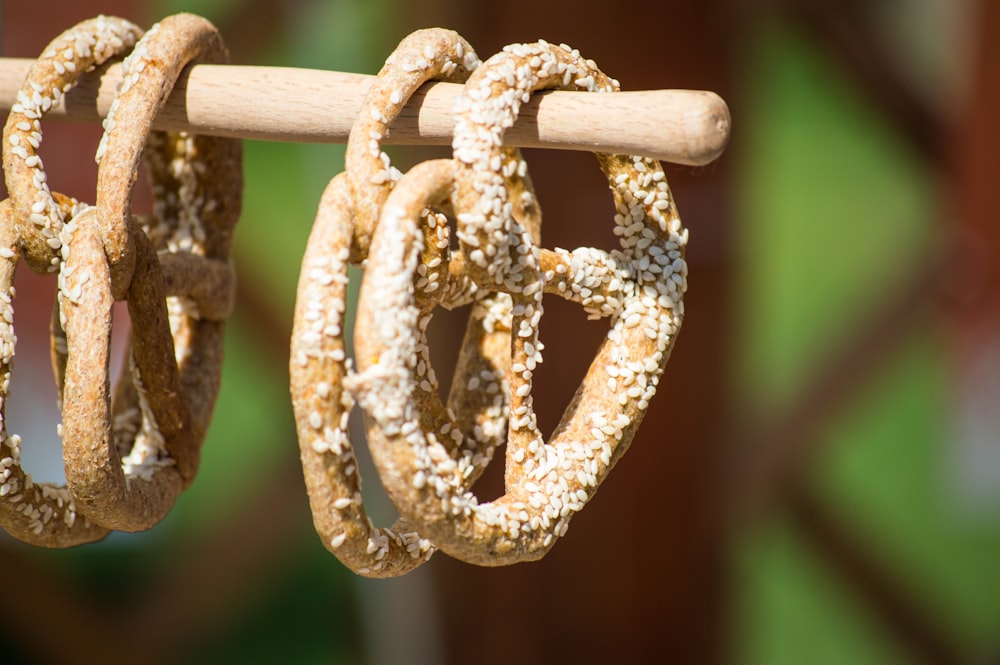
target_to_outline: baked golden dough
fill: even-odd
[[[403,574],[424,562],[434,552],[431,544],[403,519],[389,528],[374,527],[363,508],[357,461],[349,438],[348,417],[355,399],[343,387],[352,382],[343,335],[349,263],[359,263],[367,257],[370,236],[385,199],[399,176],[379,146],[390,124],[412,94],[423,82],[433,79],[464,80],[479,61],[469,44],[451,30],[420,30],[404,39],[386,62],[369,93],[348,143],[345,173],[335,177],[324,193],[302,265],[297,298],[290,367],[292,396],[302,460],[315,526],[326,547],[355,572],[375,578]],[[451,261],[446,217],[422,210],[420,225],[426,243],[420,272],[413,284],[427,313],[438,304],[450,307],[473,301],[472,313],[459,359],[454,384],[464,386],[475,378],[484,388],[473,396],[462,390],[453,390],[447,406],[441,402],[423,334],[430,316],[424,317],[419,339],[424,340],[412,360],[413,370],[419,371],[418,396],[425,409],[427,426],[440,433],[452,464],[462,468],[466,487],[479,477],[502,438],[507,411],[503,384],[508,368],[509,329],[498,321],[497,311],[509,310],[509,301],[477,293],[467,281],[450,279]],[[528,183],[510,183],[525,190],[525,202],[534,201]],[[534,208],[526,203],[523,214],[537,216]],[[355,385],[354,391],[364,399],[364,387]],[[475,432],[471,437],[458,435],[462,431]]]
[[[62,435],[67,488],[37,483],[19,467],[20,439],[2,431],[8,454],[0,460],[5,480],[0,489],[0,524],[18,538],[44,546],[63,547],[100,539],[111,529],[134,531],[148,528],[160,520],[196,472],[198,455],[218,389],[222,347],[222,320],[232,307],[234,282],[228,254],[242,196],[241,147],[237,140],[150,133],[152,121],[182,69],[189,61],[226,62],[228,57],[216,30],[204,19],[184,14],[167,18],[145,33],[122,19],[100,17],[79,24],[53,41],[33,68],[4,130],[4,169],[11,198],[0,210],[0,289],[5,295],[2,398],[8,389],[15,341],[12,316],[14,268],[21,257],[36,272],[59,270],[58,314],[53,316],[53,361],[63,414]],[[40,118],[75,82],[77,74],[131,49],[100,146],[97,208],[50,192],[36,151],[41,141]],[[133,332],[128,359],[111,407],[108,371],[112,305],[115,299],[127,299]],[[141,226],[130,211],[131,195],[144,146],[154,195],[154,215]]]
[[[67,483],[80,508],[94,521],[118,530],[145,530],[160,520],[194,478],[221,377],[224,308],[215,303],[205,309],[216,316],[206,316],[190,292],[167,293],[157,251],[171,267],[174,288],[195,283],[201,274],[219,275],[225,288],[211,298],[231,303],[234,281],[227,273],[232,233],[239,216],[242,190],[241,147],[239,140],[183,134],[151,134],[152,122],[182,69],[191,62],[225,63],[229,56],[215,28],[204,19],[186,13],[166,18],[146,32],[123,64],[123,79],[105,123],[105,133],[97,154],[99,164],[95,232],[81,228],[65,234],[71,247],[76,242],[89,244],[80,262],[97,262],[92,249],[99,238],[110,281],[95,280],[81,286],[84,291],[110,289],[109,297],[127,300],[132,324],[131,401],[131,426],[120,427],[124,416],[114,418],[122,439],[116,443],[110,415],[88,407],[63,428]],[[143,230],[133,222],[130,206],[140,158],[148,139],[154,215]],[[70,354],[92,341],[81,335],[74,338],[70,329],[73,316],[97,316],[102,307],[72,300],[73,289],[67,283],[61,291]],[[81,392],[79,405],[90,399],[107,403],[108,396]],[[64,273],[79,253],[72,249]],[[76,239],[87,232],[90,240]],[[84,271],[99,269],[91,263]]]
[[[541,251],[530,231],[514,213],[519,196],[504,185],[510,173],[524,173],[523,163],[506,159],[502,149],[502,131],[513,123],[520,103],[537,90],[554,87],[610,92],[618,85],[572,49],[542,43],[511,46],[484,63],[466,83],[459,105],[451,173],[434,162],[416,167],[401,180],[385,202],[373,239],[358,305],[357,357],[359,398],[370,421],[369,448],[396,509],[438,547],[456,558],[482,565],[501,565],[540,558],[565,531],[572,516],[583,507],[627,448],[654,393],[682,320],[686,272],[683,253],[686,238],[659,163],[650,159],[611,155],[597,156],[616,200],[615,230],[621,248],[610,252],[592,249]],[[465,256],[464,274],[482,290],[499,290],[511,294],[510,407],[504,496],[480,504],[432,428],[428,428],[412,360],[422,348],[422,313],[414,287],[424,246],[417,218],[422,207],[440,205],[451,199]],[[542,355],[537,335],[543,289],[579,303],[594,317],[610,317],[612,327],[548,443],[538,430],[532,406],[532,374]]]
[[[0,333],[3,348],[0,360],[0,416],[4,416],[10,385],[16,340],[13,323],[15,270],[22,259],[36,273],[58,272],[61,264],[63,226],[88,208],[85,204],[50,190],[38,148],[42,141],[40,119],[75,85],[81,73],[128,52],[142,34],[141,28],[121,19],[101,16],[78,24],[52,40],[31,67],[5,125],[2,146],[4,175],[10,198],[0,205],[0,306],[3,310]],[[46,547],[66,547],[102,539],[110,531],[78,513],[76,502],[65,487],[35,481],[21,466],[21,438],[8,430],[5,416],[0,424],[3,449],[0,459],[0,526],[19,540]],[[66,360],[66,342],[57,311],[53,311],[52,356],[59,396],[62,401]]]

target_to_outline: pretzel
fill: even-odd
[[[65,547],[103,539],[109,531],[93,523],[84,516],[78,515],[75,503],[66,488],[49,483],[37,483],[21,466],[21,437],[8,432],[4,416],[0,438],[0,525],[15,538],[32,544],[49,547]],[[16,340],[13,323],[14,272],[22,257],[19,235],[15,227],[12,201],[8,199],[0,203],[0,315],[0,417],[5,415],[5,405],[11,379]]]
[[[233,278],[227,261],[234,227],[239,215],[242,184],[240,172],[241,148],[238,140],[173,134],[149,135],[152,122],[183,68],[192,61],[228,62],[228,54],[214,26],[198,16],[179,14],[165,19],[145,33],[123,65],[123,79],[105,123],[105,132],[98,150],[98,191],[93,223],[65,226],[61,297],[68,347],[64,439],[67,485],[82,511],[93,520],[110,528],[129,531],[144,530],[159,522],[197,473],[200,450],[218,391],[222,357],[223,320],[232,301]],[[91,346],[109,345],[109,339],[95,340],[87,332],[89,320],[107,316],[114,299],[127,299],[132,327],[130,378],[118,396],[131,409],[110,414],[107,381],[100,381],[86,352]],[[146,140],[155,203],[153,218],[144,232],[131,218],[130,205],[138,167]],[[193,287],[202,274],[212,276],[217,293]]]
[[[614,90],[618,85],[572,49],[542,43],[510,46],[483,64],[470,78],[459,102],[452,175],[432,165],[421,165],[403,177],[386,201],[373,240],[358,304],[356,346],[360,384],[367,388],[362,403],[370,420],[369,446],[389,496],[399,512],[447,554],[466,561],[491,566],[541,558],[566,530],[572,515],[582,508],[629,445],[658,382],[681,323],[687,274],[682,252],[688,235],[679,221],[661,166],[653,160],[613,155],[597,155],[616,199],[615,231],[622,247],[610,253],[584,247],[571,252],[539,250],[531,234],[512,213],[517,200],[503,184],[504,174],[525,168],[520,163],[505,161],[500,150],[504,128],[512,124],[522,100],[545,87],[571,87],[584,90]],[[464,275],[483,289],[504,290],[513,297],[509,427],[504,496],[484,504],[464,485],[440,441],[422,425],[425,419],[409,360],[422,343],[419,307],[413,285],[422,243],[416,219],[422,206],[439,204],[450,196],[466,256]],[[611,317],[611,328],[548,443],[538,431],[531,400],[531,374],[541,358],[537,334],[543,289],[583,305],[591,317]]]
[[[122,19],[99,17],[75,26],[53,41],[33,68],[4,130],[4,168],[11,197],[0,213],[0,291],[5,297],[0,414],[9,387],[14,341],[12,310],[14,268],[21,257],[37,272],[59,271],[59,310],[54,312],[52,329],[53,361],[63,412],[64,455],[68,489],[34,482],[20,467],[20,438],[0,430],[8,454],[0,458],[0,525],[18,538],[41,546],[66,547],[103,538],[111,528],[138,530],[155,524],[193,475],[197,452],[217,391],[221,344],[221,320],[231,308],[234,279],[226,258],[233,226],[238,216],[241,184],[238,142],[152,135],[147,153],[153,182],[155,219],[148,228],[155,246],[130,217],[118,236],[140,267],[137,275],[119,286],[127,293],[135,339],[110,411],[107,361],[110,332],[111,278],[105,250],[116,241],[105,242],[98,229],[98,210],[49,190],[37,148],[41,141],[39,119],[74,85],[78,74],[132,48],[142,31]],[[131,140],[141,149],[155,108],[132,79],[116,97],[116,104],[132,105],[116,133],[114,119],[106,120],[101,152],[110,152],[105,162],[120,168],[123,160],[111,157],[128,152]],[[163,20],[168,50],[188,48],[169,44],[179,33],[215,59],[225,52],[210,26],[196,17],[180,16]],[[106,211],[127,211],[136,165],[133,158],[131,177],[116,183],[103,162],[98,177],[118,188],[119,198],[103,205]],[[193,448],[177,467],[181,478],[160,478],[154,471],[170,464],[155,441],[165,430],[167,450]],[[150,66],[143,56],[156,29],[145,36],[140,55],[131,58],[133,71],[146,71],[144,81],[162,65]],[[168,91],[184,63],[170,63],[171,53],[162,53],[170,79],[156,95]],[[164,296],[185,296],[173,300],[169,324]],[[184,314],[200,310],[205,320],[197,321]],[[162,271],[155,249],[164,249]],[[184,368],[178,383],[177,362]]]
[[[123,19],[100,16],[77,24],[54,39],[32,65],[5,124],[3,143],[3,168],[14,215],[13,222],[26,263],[36,272],[54,272],[58,269],[61,244],[59,235],[66,218],[78,203],[69,197],[50,192],[41,158],[37,153],[42,140],[40,121],[45,114],[59,103],[65,93],[75,86],[81,74],[113,58],[125,55],[142,34],[142,29]]]
[[[389,125],[412,94],[424,81],[434,78],[464,79],[479,62],[470,46],[454,32],[436,29],[418,31],[402,41],[377,77],[348,140],[346,172],[333,180],[324,193],[303,261],[298,290],[290,367],[291,387],[302,460],[315,526],[327,548],[356,573],[376,578],[402,574],[425,562],[435,548],[403,519],[387,529],[373,527],[364,510],[357,464],[348,433],[348,415],[354,403],[353,392],[365,397],[350,371],[342,331],[349,263],[362,261],[368,254],[371,233],[382,206],[399,175],[379,147]],[[422,213],[420,235],[427,240],[414,286],[427,313],[438,303],[449,308],[473,300],[473,310],[460,354],[453,386],[464,386],[475,379],[483,388],[474,396],[461,389],[452,389],[447,408],[437,395],[437,385],[425,342],[415,352],[412,365],[419,376],[418,398],[425,407],[425,426],[439,434],[452,464],[461,469],[466,488],[482,473],[503,433],[506,417],[504,378],[508,370],[509,327],[502,322],[510,302],[477,293],[470,283],[448,277],[452,265],[446,221],[440,214]],[[532,217],[531,227],[539,226],[529,183],[511,183],[526,192],[518,213]],[[430,318],[422,317],[420,340]],[[473,437],[460,436],[462,430],[474,431]]]
[[[50,191],[39,150],[42,139],[40,120],[77,82],[80,74],[129,51],[141,34],[139,27],[121,19],[102,16],[79,23],[53,40],[31,68],[3,129],[3,168],[10,198],[0,204],[0,293],[2,354],[0,358],[0,439],[3,449],[0,459],[0,525],[13,536],[25,542],[48,547],[66,547],[102,539],[110,532],[78,512],[76,503],[65,487],[35,482],[20,464],[21,438],[7,430],[4,408],[10,384],[16,339],[13,326],[14,272],[21,259],[34,271],[46,274],[60,269],[62,244],[61,234],[64,224],[88,208],[71,197]],[[66,354],[65,338],[55,311],[53,319],[52,354],[60,400],[63,394]]]
[[[343,336],[348,263],[364,261],[380,205],[399,176],[380,147],[386,130],[413,92],[425,81],[440,77],[464,78],[479,62],[470,46],[454,32],[441,30],[421,30],[405,38],[386,62],[370,90],[348,140],[345,172],[333,179],[324,192],[302,264],[293,327],[290,369],[291,389],[302,462],[315,526],[325,546],[356,573],[371,576],[400,575],[423,563],[433,552],[431,545],[403,521],[387,529],[373,526],[364,510],[357,461],[349,439],[348,418],[354,400],[342,387],[349,370]],[[425,218],[428,233],[446,229],[435,215]],[[439,245],[447,249],[447,235]]]

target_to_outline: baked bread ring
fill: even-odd
[[[142,31],[122,19],[99,17],[75,26],[53,41],[33,68],[4,130],[4,169],[11,197],[0,209],[0,290],[3,294],[0,416],[9,387],[15,340],[12,315],[14,270],[21,257],[37,272],[59,271],[59,308],[53,311],[52,356],[62,411],[67,488],[35,482],[20,467],[20,438],[0,429],[6,449],[0,459],[0,525],[21,540],[44,546],[65,547],[101,539],[112,529],[139,530],[156,524],[191,479],[217,390],[221,356],[221,321],[232,307],[234,279],[227,257],[233,228],[239,214],[242,182],[239,141],[152,134],[146,151],[154,193],[154,217],[142,230],[127,211],[136,165],[157,107],[138,87],[118,91],[115,107],[126,107],[124,123],[106,122],[99,173],[114,184],[119,198],[103,196],[106,210],[125,205],[106,242],[99,227],[96,209],[49,190],[37,149],[42,140],[39,121],[82,72],[134,46]],[[172,55],[199,52],[216,62],[226,53],[212,27],[197,16],[181,15],[163,20],[159,46],[150,34],[125,72],[144,72],[143,81],[167,71],[154,85],[163,100],[184,63],[171,62]],[[109,246],[141,267],[120,286],[128,297],[134,340],[111,407],[107,360],[110,336],[111,278],[106,250]],[[109,177],[108,170],[124,163],[132,162],[130,178]],[[145,63],[149,45],[162,62]],[[168,456],[178,450],[178,465]],[[177,467],[159,476],[162,467]]]
[[[478,61],[471,47],[454,32],[434,29],[418,31],[403,40],[378,74],[349,137],[346,155],[346,172],[334,178],[324,192],[304,256],[299,281],[292,338],[290,370],[292,402],[296,417],[300,453],[315,526],[325,546],[352,570],[362,575],[383,577],[403,574],[423,563],[433,552],[432,545],[401,520],[388,529],[373,526],[364,508],[357,460],[349,437],[348,418],[355,401],[343,386],[349,370],[343,333],[349,263],[361,263],[367,255],[371,232],[383,200],[399,176],[381,149],[381,139],[412,93],[425,81],[440,77],[465,78]],[[428,230],[439,225],[439,218],[431,214],[424,218]]]
[[[388,493],[398,510],[439,548],[458,559],[491,566],[541,558],[551,547],[628,447],[653,394],[681,324],[686,277],[683,250],[686,238],[660,165],[651,159],[598,155],[616,201],[615,229],[621,248],[611,252],[590,249],[539,251],[530,233],[511,214],[515,198],[501,185],[505,171],[518,166],[505,163],[498,152],[504,128],[512,124],[519,103],[537,89],[566,82],[588,89],[616,88],[595,66],[570,49],[542,43],[509,47],[483,64],[467,82],[462,118],[456,126],[454,179],[430,178],[431,164],[415,168],[400,181],[387,200],[375,232],[358,306],[358,322],[369,334],[355,337],[359,369],[366,391],[363,402],[370,421],[369,446]],[[450,198],[467,252],[466,275],[484,289],[503,289],[513,296],[509,426],[505,495],[486,504],[462,486],[460,470],[450,466],[437,438],[426,430],[409,362],[419,344],[419,308],[412,283],[422,247],[415,216],[420,208]],[[585,377],[548,442],[539,433],[531,405],[531,375],[541,355],[536,341],[543,290],[560,294],[584,305],[590,315],[611,318],[611,327]]]
[[[55,272],[59,265],[61,243],[59,235],[66,218],[77,204],[74,199],[50,192],[41,158],[38,151],[42,138],[40,122],[43,116],[62,99],[63,95],[75,86],[80,75],[109,60],[127,54],[142,34],[142,29],[123,19],[101,16],[79,23],[54,39],[32,65],[4,126],[3,147],[3,169],[14,215],[14,227],[19,237],[23,258],[33,270],[40,273]]]
[[[159,521],[196,474],[203,441],[219,386],[222,361],[223,320],[235,286],[227,258],[242,196],[241,149],[239,140],[177,134],[150,134],[153,120],[183,67],[193,61],[216,63],[228,61],[228,54],[214,26],[198,16],[183,14],[168,17],[145,33],[123,65],[123,79],[109,112],[97,157],[99,165],[96,219],[65,228],[62,299],[70,361],[67,366],[66,422],[63,428],[67,484],[79,507],[91,519],[109,528],[131,531],[147,529]],[[73,321],[104,316],[114,299],[127,299],[132,326],[130,377],[117,396],[132,408],[111,416],[107,385],[83,379],[69,383],[74,376],[89,377],[94,371],[77,351],[98,343]],[[155,210],[145,230],[132,221],[130,207],[139,161],[147,142]],[[198,302],[191,298],[201,275],[214,277],[218,292]],[[161,252],[175,292],[169,299],[157,251]]]
[[[42,141],[40,120],[76,84],[81,74],[111,59],[125,55],[142,33],[141,29],[124,19],[101,16],[77,24],[50,42],[37,61],[33,63],[4,127],[3,148],[4,173],[10,199],[0,204],[0,297],[3,316],[0,326],[3,351],[0,357],[0,433],[4,449],[0,461],[0,526],[19,540],[44,547],[67,547],[103,539],[109,531],[78,512],[76,503],[66,488],[47,482],[37,482],[21,467],[21,438],[7,429],[4,409],[10,384],[16,339],[13,323],[14,273],[21,258],[35,272],[48,273],[60,270],[63,225],[85,211],[87,206],[56,192],[51,193],[38,149]],[[65,384],[66,342],[57,307],[53,309],[52,338],[52,360],[61,403]]]
[[[355,401],[345,385],[364,400],[365,389],[351,375],[342,334],[349,264],[367,258],[371,232],[386,196],[399,177],[380,148],[380,141],[412,92],[432,77],[464,78],[479,62],[470,46],[451,30],[421,30],[403,40],[376,79],[348,142],[346,172],[333,180],[324,193],[303,262],[296,306],[290,372],[302,462],[316,529],[327,548],[356,573],[377,577],[403,574],[424,562],[433,553],[433,545],[403,519],[387,529],[373,526],[363,508],[357,462],[348,434],[348,415]],[[420,233],[426,241],[413,286],[428,316],[422,317],[421,340],[434,305],[452,307],[474,300],[447,407],[440,398],[426,343],[417,348],[411,364],[419,376],[417,386],[428,429],[437,433],[452,464],[461,469],[464,484],[471,485],[489,462],[505,428],[509,327],[503,320],[505,311],[509,322],[509,300],[478,293],[467,280],[452,279],[450,271],[462,261],[450,259],[450,237],[444,216],[421,210]],[[525,190],[524,204],[517,212],[533,218],[528,224],[537,229],[539,221],[529,183],[510,184]],[[476,381],[483,389],[473,394],[454,388]]]

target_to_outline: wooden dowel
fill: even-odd
[[[345,142],[373,76],[318,70],[278,67],[197,65],[184,72],[154,126],[164,130],[187,130],[197,133],[253,139],[298,142]],[[652,90],[611,94],[554,91],[539,94],[521,108],[519,120],[505,135],[508,145],[642,155],[680,164],[705,165],[720,156],[729,137],[730,117],[726,103],[713,92],[685,90]],[[461,86],[445,82],[425,85],[407,105],[387,136],[387,144],[449,144],[454,124],[451,113],[453,101]],[[97,123],[107,114],[122,67],[117,63],[88,73],[48,116]],[[14,103],[32,59],[0,58],[0,108],[6,113]]]

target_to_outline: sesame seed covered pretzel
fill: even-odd
[[[196,55],[213,62],[223,60],[225,51],[210,25],[195,17],[182,15],[163,20],[159,46],[151,29],[123,67],[133,78],[116,93],[115,106],[125,118],[115,133],[113,118],[106,122],[98,173],[106,188],[98,193],[99,205],[122,220],[105,238],[98,209],[50,191],[37,149],[41,141],[40,118],[75,84],[77,75],[135,46],[142,31],[122,19],[101,17],[80,23],[53,41],[33,67],[5,128],[3,148],[5,174],[11,198],[0,205],[0,340],[0,418],[9,388],[15,340],[13,325],[13,274],[21,258],[36,272],[59,271],[57,304],[52,323],[52,357],[60,398],[67,488],[36,482],[20,466],[20,437],[9,433],[1,419],[0,525],[17,538],[42,546],[65,547],[101,539],[112,529],[141,530],[156,524],[192,477],[217,388],[221,353],[221,320],[232,307],[234,279],[226,257],[241,198],[240,142],[153,133],[146,149],[154,195],[154,218],[141,228],[128,210],[137,162],[156,111],[184,63]],[[122,246],[134,271],[121,277],[120,296],[127,299],[133,332],[127,362],[111,404],[108,373],[113,290],[107,250]],[[133,85],[140,71],[145,79],[159,77],[153,92]],[[122,175],[131,158],[129,177]]]
[[[98,191],[94,219],[64,227],[63,283],[60,293],[68,350],[64,437],[67,484],[81,511],[108,528],[131,531],[147,529],[159,521],[194,478],[220,380],[224,318],[232,301],[234,280],[227,260],[234,227],[239,215],[242,190],[241,147],[238,140],[170,133],[151,134],[151,124],[184,66],[192,62],[227,63],[228,54],[215,28],[204,19],[187,13],[168,17],[145,33],[123,64],[123,78],[105,122],[105,132],[98,150]],[[106,315],[115,299],[127,299],[132,326],[130,380],[118,394],[132,409],[111,415],[107,383],[95,384],[94,369],[82,351],[93,345],[107,347],[109,339],[96,340],[84,333],[91,319]],[[144,146],[147,150],[154,200],[153,217],[144,229],[131,219],[131,196]],[[203,278],[209,285],[196,286]]]
[[[8,432],[5,410],[11,380],[16,341],[13,322],[14,276],[16,268],[26,251],[22,247],[21,237],[16,227],[12,201],[8,199],[0,203],[0,319],[0,526],[12,536],[27,543],[48,547],[67,547],[102,539],[110,532],[78,513],[75,501],[65,487],[34,481],[21,465],[21,436]],[[61,394],[64,383],[58,365],[66,356],[54,351],[57,367],[57,383]]]
[[[540,558],[548,551],[628,447],[658,383],[682,320],[686,270],[682,254],[686,239],[660,165],[653,160],[615,155],[597,155],[616,201],[615,232],[620,238],[620,250],[539,250],[531,233],[511,214],[517,199],[502,183],[507,170],[524,168],[504,161],[501,151],[503,130],[513,123],[520,103],[533,92],[550,86],[612,91],[617,85],[575,51],[542,43],[511,46],[487,61],[470,77],[458,106],[453,179],[428,182],[421,167],[411,170],[390,194],[375,232],[358,306],[358,329],[368,334],[355,338],[360,376],[368,390],[362,402],[370,421],[369,446],[388,494],[399,511],[438,547],[456,558],[483,565],[501,565]],[[420,308],[412,286],[422,246],[415,215],[420,208],[450,196],[466,254],[465,275],[483,289],[500,289],[512,295],[511,327],[510,410],[504,496],[485,504],[461,484],[460,471],[449,464],[441,443],[423,427],[424,416],[408,366],[419,339]],[[541,358],[537,335],[543,289],[582,304],[592,317],[611,317],[611,327],[585,377],[548,442],[539,433],[531,402],[532,372]]]
[[[304,473],[316,528],[325,546],[356,573],[382,577],[402,574],[422,564],[434,549],[403,521],[388,528],[374,527],[364,510],[357,461],[349,438],[348,419],[354,398],[342,388],[349,371],[343,334],[349,262],[359,263],[367,256],[371,233],[383,201],[399,175],[381,149],[381,141],[392,121],[415,90],[425,81],[438,78],[464,79],[479,62],[473,50],[458,34],[443,30],[421,30],[405,38],[387,60],[369,92],[347,143],[346,172],[334,178],[324,192],[303,261],[297,296],[290,365],[291,387]],[[423,219],[429,234],[444,228],[437,216],[429,215]],[[439,245],[447,249],[447,235]]]
[[[66,547],[102,539],[110,532],[78,512],[76,503],[67,489],[48,482],[36,482],[21,466],[21,437],[8,431],[4,412],[9,391],[16,340],[13,323],[14,273],[21,259],[35,272],[47,273],[59,270],[62,256],[62,231],[65,224],[89,208],[72,198],[50,190],[39,150],[42,140],[40,121],[78,81],[81,74],[111,59],[125,55],[143,32],[129,21],[113,17],[100,16],[75,25],[50,42],[31,67],[5,125],[2,146],[4,174],[10,198],[0,204],[0,307],[3,311],[0,332],[2,351],[0,355],[0,438],[3,448],[0,458],[0,526],[19,540],[46,547]],[[61,403],[65,383],[66,341],[56,308],[53,313],[52,356]]]
[[[350,371],[342,332],[349,264],[367,258],[372,232],[385,200],[399,176],[379,146],[390,124],[416,89],[432,78],[464,79],[479,62],[471,47],[452,30],[420,30],[402,41],[374,82],[348,142],[345,173],[335,177],[324,193],[304,257],[298,290],[290,369],[301,457],[316,528],[327,548],[356,573],[374,577],[400,575],[423,563],[435,550],[405,519],[388,528],[374,527],[364,510],[357,461],[348,435],[348,417],[356,394],[364,401],[366,392]],[[509,299],[478,293],[468,281],[451,279],[450,272],[461,261],[450,257],[448,224],[442,215],[422,210],[419,215],[423,249],[413,283],[421,308],[419,341],[409,363],[425,418],[420,425],[437,437],[451,466],[461,470],[462,484],[466,488],[481,474],[501,440],[506,421],[505,378],[509,368],[509,336]],[[482,388],[474,394],[453,389],[445,406],[440,398],[424,334],[434,305],[453,307],[471,300],[474,306],[459,357],[453,386],[477,382]],[[510,186],[526,192],[517,214],[527,217],[525,223],[537,230],[539,221],[529,183],[522,179]]]
[[[59,103],[65,93],[75,87],[81,74],[113,58],[124,56],[141,36],[142,30],[126,20],[113,17],[99,16],[77,24],[54,39],[32,65],[5,124],[3,140],[3,166],[5,179],[13,207],[14,225],[26,262],[35,272],[55,272],[59,266],[61,242],[58,236],[67,217],[78,202],[68,197],[50,192],[41,157],[37,153],[42,140],[40,121],[47,112]]]

